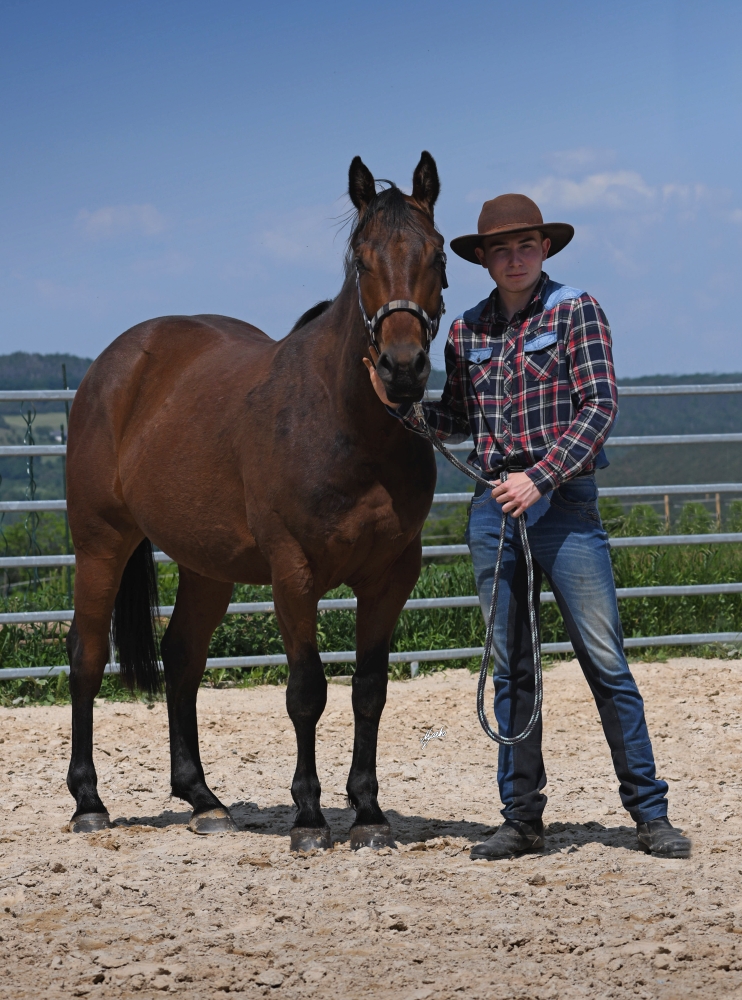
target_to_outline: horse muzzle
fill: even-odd
[[[383,351],[379,357],[376,366],[377,373],[383,382],[388,399],[393,403],[419,402],[423,397],[431,368],[429,355],[421,348],[414,351],[401,353],[390,350]]]

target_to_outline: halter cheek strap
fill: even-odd
[[[360,284],[360,271],[356,266],[356,280],[360,312],[369,337],[370,344],[376,352],[378,358],[381,353],[376,334],[384,318],[392,313],[400,311],[410,312],[420,318],[426,333],[425,354],[429,353],[432,340],[437,334],[441,318],[445,311],[444,301],[441,295],[439,310],[433,319],[422,307],[412,300],[392,300],[381,306],[370,319],[364,308]]]

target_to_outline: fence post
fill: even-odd
[[[8,542],[4,532],[4,512],[0,512],[0,541],[2,542],[4,549],[4,554],[7,555],[9,550]],[[9,578],[8,571],[4,569],[2,577],[2,585],[0,589],[3,598],[6,599],[9,592]],[[3,478],[0,473],[0,485],[1,487]]]
[[[29,555],[41,554],[37,543],[37,529],[39,521],[39,516],[35,511],[31,511],[24,524],[29,540]],[[32,426],[36,416],[36,410],[33,404],[25,416],[21,407],[21,415],[26,425],[26,431],[24,437],[24,444],[31,446],[35,445],[35,440],[33,435]],[[35,501],[36,485],[34,474],[34,459],[32,454],[27,457],[27,465],[28,485],[25,492],[25,499]],[[38,567],[33,566],[33,589],[37,588],[40,582],[39,578]]]
[[[65,399],[65,415],[66,417],[65,426],[60,426],[61,434],[61,443],[66,445],[67,441],[66,427],[68,430],[69,418],[69,402]],[[66,509],[64,514],[66,554],[71,554],[71,544],[68,515]],[[67,596],[69,605],[71,608],[73,599],[72,594],[71,567],[67,565],[66,570]],[[66,486],[66,456],[62,456],[62,483],[63,497],[66,501],[67,497]],[[67,391],[68,387],[66,368],[66,364],[64,362],[61,367],[62,371],[63,388]]]

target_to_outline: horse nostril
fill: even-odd
[[[382,369],[391,374],[394,372],[394,364],[386,352],[382,352],[377,362],[377,369]]]
[[[421,376],[425,369],[427,362],[427,356],[424,351],[420,351],[414,360],[413,367],[416,375]]]

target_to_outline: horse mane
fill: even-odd
[[[317,303],[302,314],[292,327],[290,332],[293,332],[307,325],[326,311],[332,304],[334,300],[324,300]]]
[[[358,214],[347,241],[344,265],[346,276],[352,271],[354,242],[374,217],[381,216],[385,227],[391,232],[407,229],[411,230],[424,239],[429,239],[429,231],[424,224],[425,219],[438,232],[430,216],[407,199],[403,193],[392,181],[381,181],[389,186],[377,193],[362,212]]]

